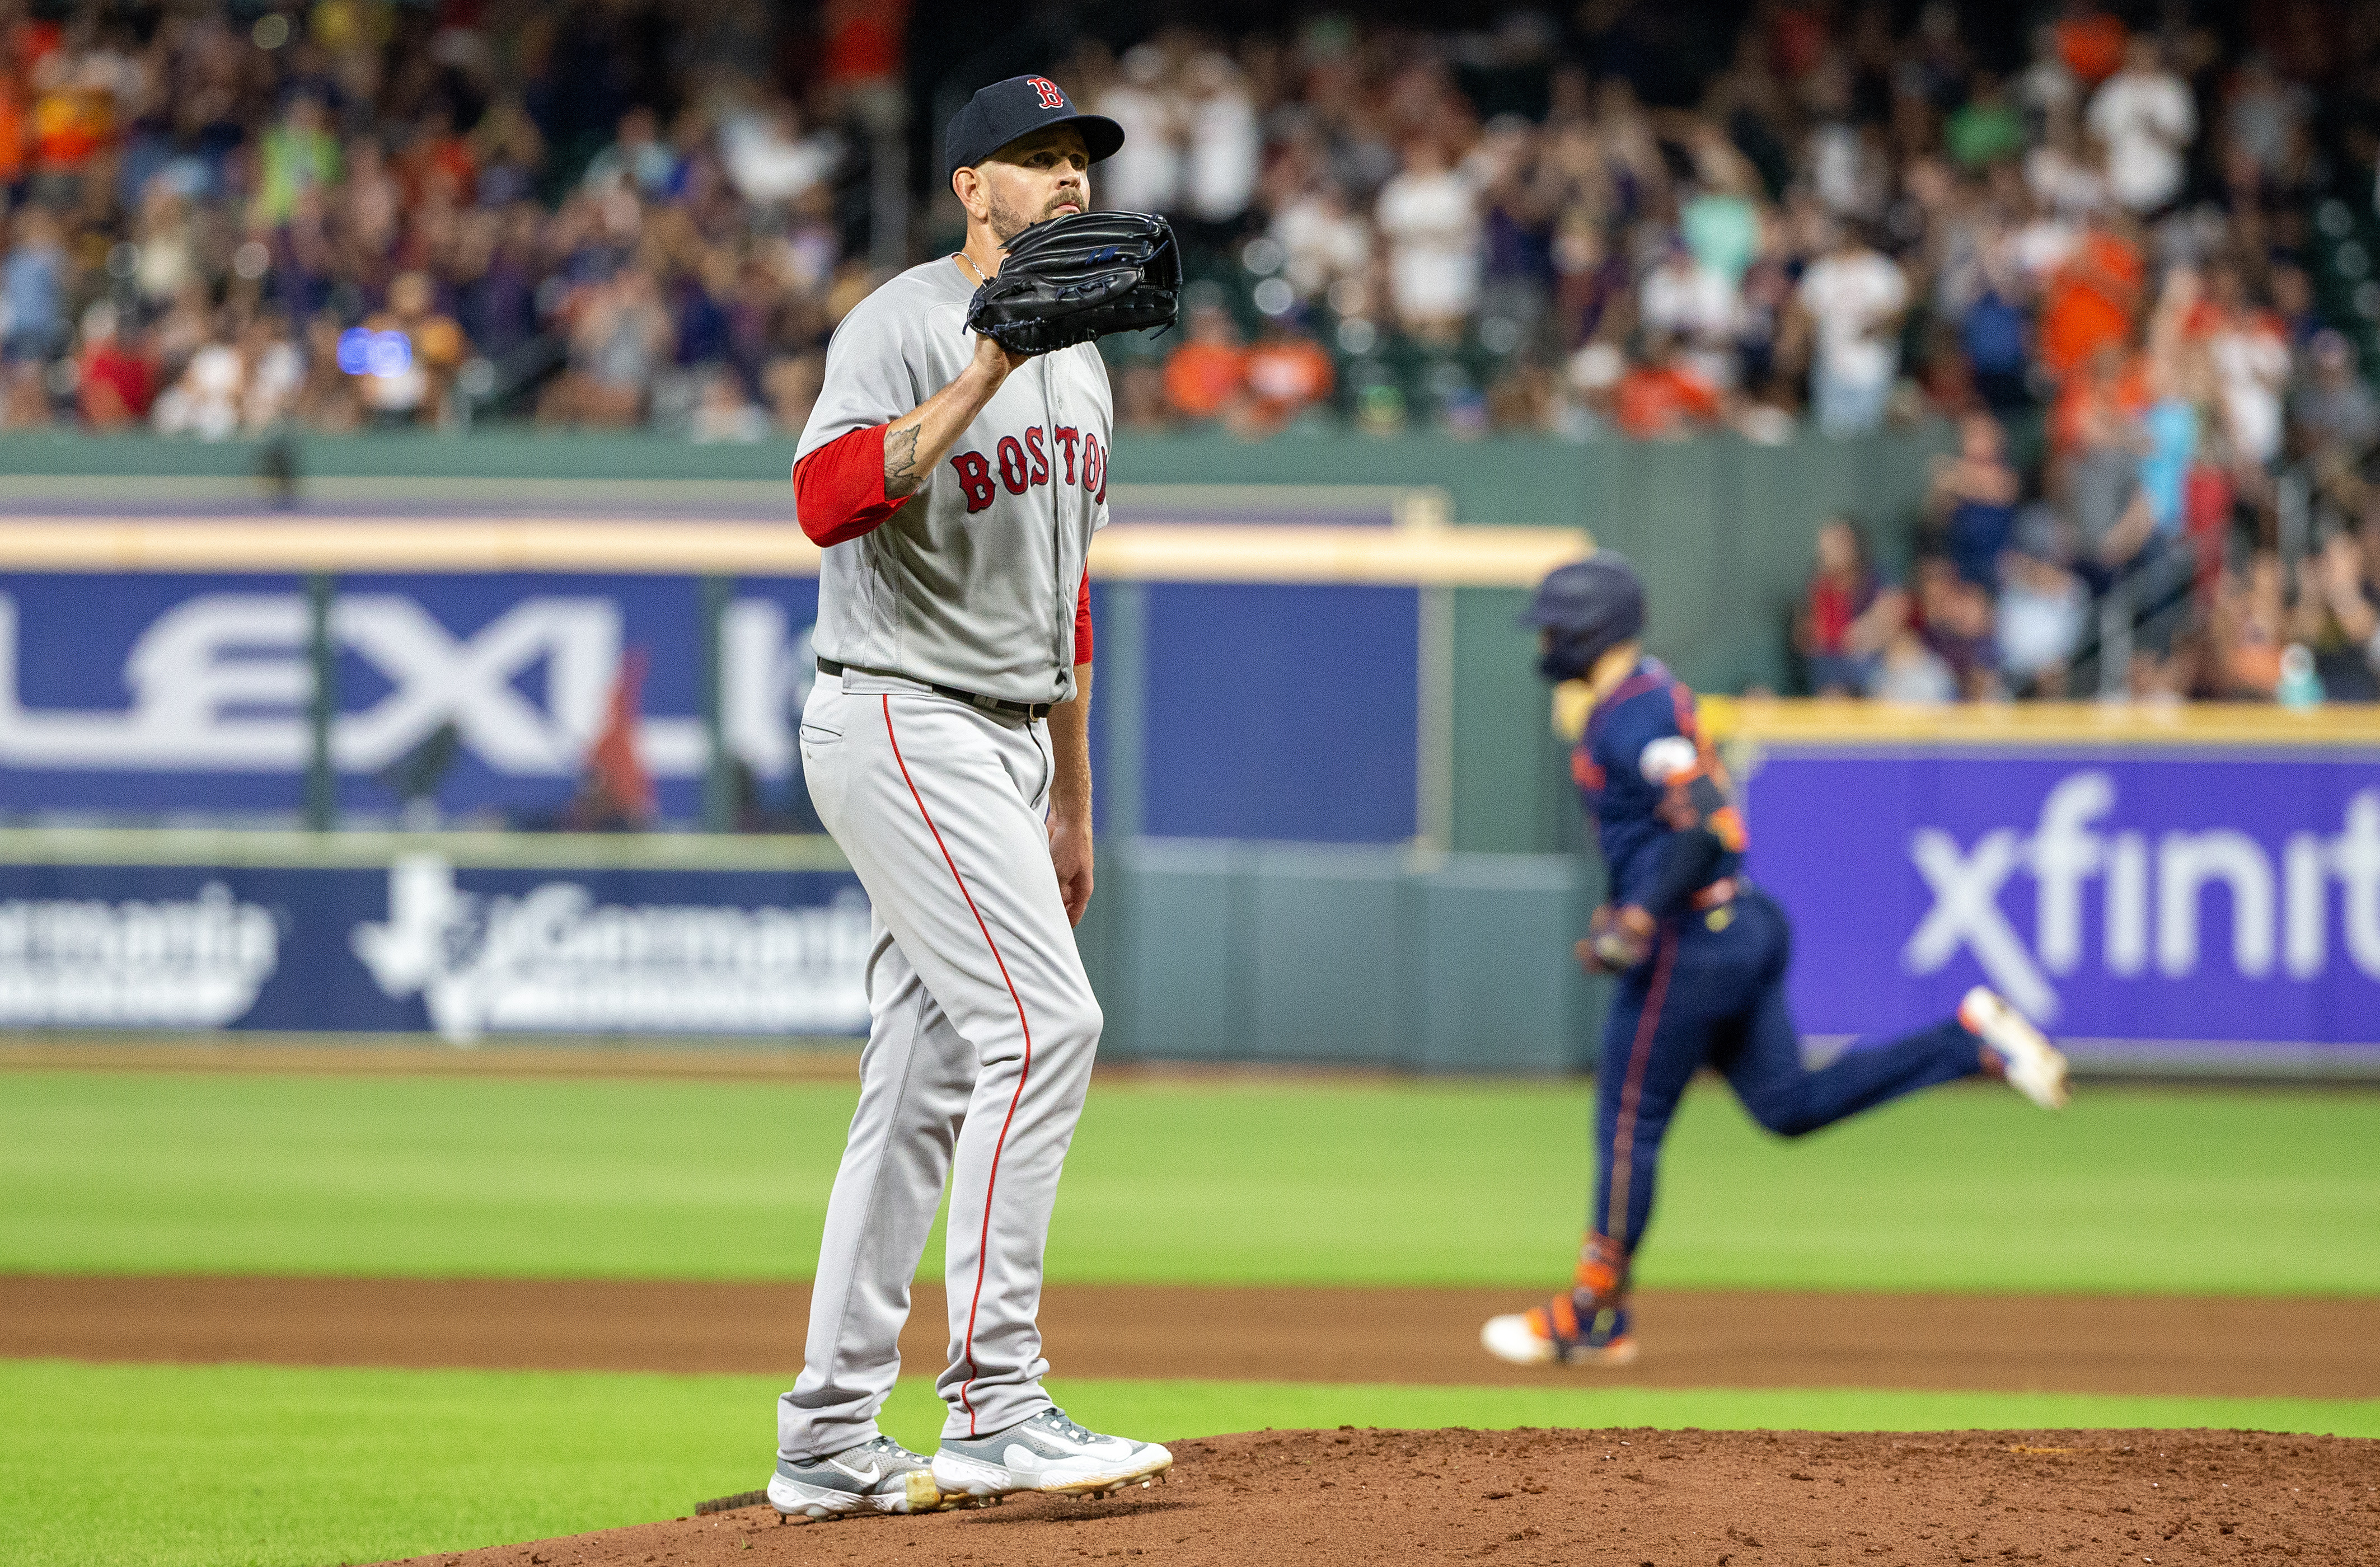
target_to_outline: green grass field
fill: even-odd
[[[240,1567],[308,1567],[536,1537],[686,1514],[698,1500],[762,1484],[772,1443],[773,1383],[756,1378],[216,1367],[89,1367],[53,1362],[0,1363],[0,1532],[11,1567],[182,1562]],[[1814,1391],[1595,1391],[1107,1381],[1051,1384],[1072,1413],[1096,1425],[1160,1440],[1271,1426],[1508,1427],[1524,1425],[1924,1429],[2219,1426],[2380,1436],[2380,1403]],[[887,1411],[891,1434],[929,1450],[942,1413],[928,1379],[903,1382]]]
[[[0,1075],[0,1271],[793,1278],[806,1274],[855,1090],[838,1086],[35,1073]],[[2000,1091],[1936,1093],[1790,1147],[1757,1132],[1721,1092],[1692,1095],[1671,1138],[1646,1282],[1673,1285],[2380,1295],[2380,1095],[2097,1089],[2053,1118]],[[765,1475],[775,1384],[756,1378],[0,1364],[0,1537],[8,1563],[325,1563],[513,1540],[673,1514]],[[1152,1086],[1099,1084],[1074,1148],[1050,1249],[1052,1277],[1075,1281],[1543,1283],[1565,1271],[1585,1203],[1586,1093],[1574,1086]],[[1085,1419],[1160,1438],[1300,1425],[1642,1425],[1864,1429],[2212,1425],[2380,1436],[2380,1403],[1803,1391],[1413,1388],[1084,1381],[1056,1389]],[[929,1384],[896,1392],[888,1427],[928,1443],[940,1418]]]
[[[21,1073],[0,1078],[0,1270],[705,1278],[804,1278],[856,1091],[840,1086]],[[1791,1145],[1760,1133],[1721,1090],[1692,1094],[1668,1143],[1657,1231],[1640,1278],[1661,1286],[2380,1294],[2380,1095],[2098,1089],[2053,1118],[2003,1091],[1979,1087],[1934,1093]],[[1094,1091],[1071,1155],[1049,1256],[1055,1281],[1541,1284],[1566,1272],[1585,1206],[1587,1093],[1571,1086],[1101,1086]]]

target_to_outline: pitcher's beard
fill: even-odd
[[[1078,211],[1084,209],[1085,200],[1079,196],[1053,198],[1037,216],[1028,216],[995,196],[991,200],[987,224],[1002,249],[1010,245],[1026,228],[1053,216],[1056,206],[1071,202]]]

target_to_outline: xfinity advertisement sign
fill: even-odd
[[[1899,1031],[1950,1011],[1966,987],[1985,981],[2054,1032],[2112,1051],[2166,1046],[2380,1048],[2380,759],[2321,754],[2130,751],[2062,759],[1979,752],[1804,750],[1781,747],[1763,756],[1748,786],[1752,873],[1784,903],[1796,923],[1792,997],[1798,1023],[1810,1035],[1862,1035]]]

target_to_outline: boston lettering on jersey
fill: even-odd
[[[1095,432],[1057,425],[1046,440],[1042,426],[1028,427],[1022,437],[1002,436],[990,459],[977,451],[954,452],[949,460],[957,476],[969,515],[988,508],[996,497],[995,467],[998,485],[1014,496],[1052,481],[1082,485],[1095,502],[1104,502],[1107,475],[1107,454]]]

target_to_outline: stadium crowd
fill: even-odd
[[[2095,688],[2154,695],[2380,696],[2380,517],[2367,522],[2364,471],[2380,423],[2364,375],[2380,287],[2345,307],[2317,287],[2315,214],[2324,201],[2370,218],[2380,152],[2380,21],[2368,6],[2161,7],[2134,16],[2070,0],[2004,40],[1975,37],[1957,6],[1760,0],[1701,72],[1681,74],[1675,28],[1646,0],[1592,0],[1565,15],[1517,10],[1481,31],[1430,33],[1323,17],[1232,39],[1167,30],[1121,50],[1084,42],[1050,72],[1128,134],[1095,195],[1176,218],[1195,276],[1181,334],[1112,344],[1121,419],[1141,427],[1212,424],[1251,436],[1312,424],[1662,440],[1722,429],[1762,443],[1935,419],[1961,420],[1905,580],[1890,580],[1852,520],[1828,528],[1793,640],[1813,688],[1916,698],[2068,691],[2087,662]],[[826,334],[883,273],[870,135],[902,120],[905,7],[836,0],[792,20],[754,0],[635,6],[351,1],[146,8],[0,0],[0,426],[72,422],[200,434],[465,423],[490,416],[741,440],[798,429],[817,391]],[[946,191],[919,204],[890,251],[923,254],[956,225]]]

